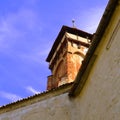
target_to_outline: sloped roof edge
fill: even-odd
[[[79,35],[79,36],[87,38],[88,36],[89,40],[90,38],[91,40],[93,35],[84,31],[80,30],[76,28],[73,28],[66,26],[63,25],[55,41],[54,42],[54,43],[51,50],[48,55],[48,58],[47,56],[46,60],[48,63],[51,59],[54,53],[54,52],[56,49],[61,40],[65,33],[66,32],[68,32],[72,34]]]
[[[61,95],[59,94],[63,94],[69,92],[70,88],[71,89],[73,82],[69,83],[68,83],[60,86],[56,88],[52,89],[51,90],[42,92],[43,93],[36,94],[32,96],[25,98],[22,99],[12,103],[5,105],[1,106],[0,109],[0,114],[11,111],[17,109],[24,107],[28,105],[35,104],[33,103],[39,102],[46,99],[56,96]]]
[[[108,4],[103,15],[98,27],[95,34],[94,34],[93,38],[92,43],[88,51],[84,60],[80,69],[73,85],[69,93],[70,98],[71,97],[74,97],[78,95],[81,91],[86,81],[86,79],[83,79],[84,73],[85,75],[87,71],[85,70],[87,69],[89,64],[90,64],[90,61],[92,58],[96,49],[100,42],[102,37],[103,36],[106,29],[109,23],[112,16],[117,5],[119,1],[120,0],[109,0]]]

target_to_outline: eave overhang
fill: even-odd
[[[62,38],[65,34],[66,32],[77,35],[82,37],[87,38],[91,40],[92,40],[93,35],[89,33],[83,31],[76,28],[72,28],[67,26],[62,26],[62,27],[53,45],[51,50],[50,51],[46,60],[47,62],[51,62],[50,61],[54,53],[57,48],[57,47],[59,44]]]
[[[113,14],[116,7],[119,3],[119,0],[110,0],[108,3],[108,4],[103,15],[99,25],[94,36],[93,35],[92,43],[88,51],[84,60],[80,69],[73,85],[69,93],[70,98],[71,97],[74,97],[78,95],[81,91],[88,77],[90,70],[92,67],[92,65],[95,60],[96,56],[95,57],[94,53],[102,38],[105,32],[106,28],[107,28],[109,23],[111,19]]]

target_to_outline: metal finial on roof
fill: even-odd
[[[73,28],[75,28],[75,20],[73,19],[72,18]]]

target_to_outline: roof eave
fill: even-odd
[[[18,109],[22,107],[26,107],[27,106],[35,103],[38,102],[48,99],[52,97],[53,97],[66,93],[68,93],[71,88],[71,87],[73,83],[73,82],[69,83],[68,83],[60,86],[56,88],[52,89],[51,90],[42,92],[43,93],[36,94],[32,96],[25,98],[22,99],[12,103],[10,103],[6,105],[0,106],[0,114],[14,110]]]
[[[93,35],[89,33],[83,31],[76,28],[72,28],[67,26],[62,26],[62,27],[52,47],[52,48],[49,53],[47,58],[46,59],[47,62],[50,62],[51,59],[54,53],[54,52],[56,49],[59,43],[63,36],[64,36],[65,32],[67,32],[77,35],[84,37],[89,37],[87,38],[92,39]]]
[[[87,53],[82,65],[73,85],[69,93],[69,96],[72,97],[77,96],[81,91],[87,79],[87,78],[86,76],[84,80],[83,77],[86,75],[84,74],[88,74],[86,70],[89,67],[90,61],[92,58],[97,47],[100,42],[103,35],[107,27],[114,12],[116,6],[119,0],[110,0],[108,3],[108,4],[103,15],[99,25],[95,34],[93,37],[93,38],[92,42],[93,41]]]

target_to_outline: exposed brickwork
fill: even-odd
[[[73,82],[76,76],[81,65],[81,61],[82,61],[81,57],[79,55],[75,54],[68,53],[67,58],[67,70],[68,78],[68,82]]]
[[[52,75],[53,76],[49,76],[48,79],[47,90],[49,90],[57,87],[64,84],[69,83],[74,81],[79,69],[80,69],[81,64],[83,59],[84,59],[86,52],[88,48],[85,46],[80,44],[80,40],[73,40],[68,38],[64,38],[64,40],[62,39],[61,41],[63,42],[59,43],[58,47],[54,53],[52,58],[50,62],[49,68],[51,69]],[[83,38],[81,38],[82,40],[82,44],[83,42]],[[86,42],[85,45],[87,44]],[[76,38],[78,38],[77,36]]]
[[[51,89],[53,85],[52,84],[53,79],[53,75],[49,76],[48,77],[47,86],[47,90],[50,90]]]

